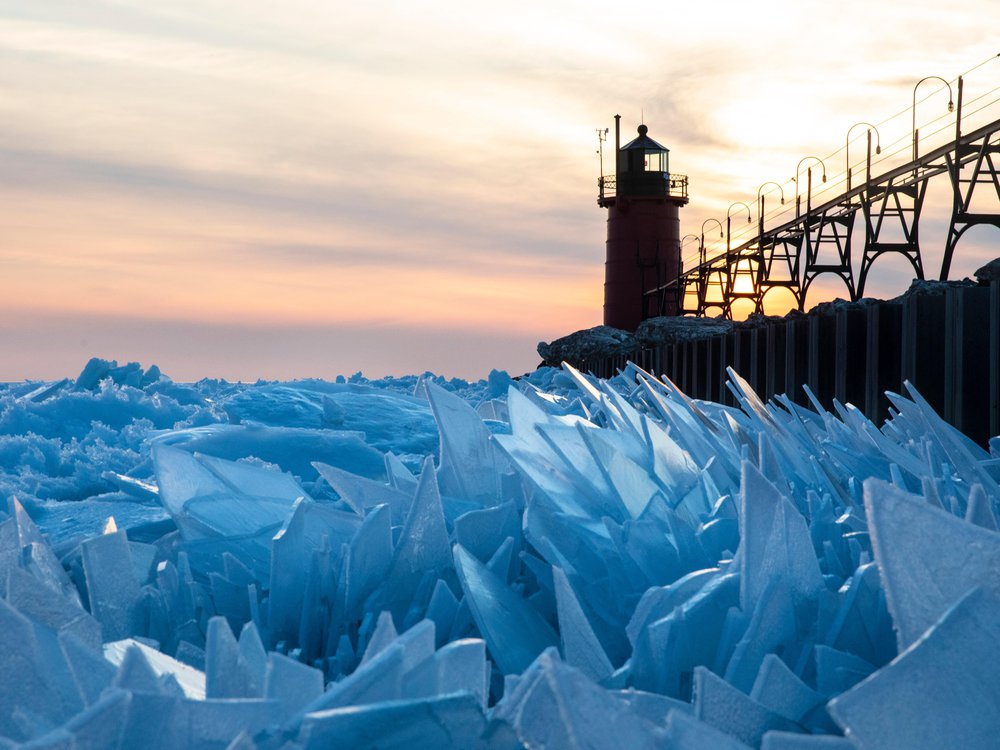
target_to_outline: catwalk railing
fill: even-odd
[[[925,279],[924,261],[920,241],[920,223],[928,182],[941,174],[950,177],[952,207],[939,278],[947,280],[958,241],[972,226],[991,225],[1000,229],[1000,118],[962,134],[963,85],[960,77],[953,139],[918,156],[919,132],[913,129],[912,160],[873,176],[870,132],[863,180],[852,185],[852,169],[848,168],[843,192],[813,206],[812,167],[796,175],[795,217],[766,229],[762,195],[758,194],[758,219],[755,236],[733,247],[728,237],[726,251],[709,258],[703,233],[699,245],[699,261],[694,267],[677,269],[677,277],[644,293],[643,311],[649,318],[673,309],[692,315],[720,314],[732,318],[734,302],[747,299],[755,311],[762,313],[766,294],[777,287],[790,291],[799,310],[803,309],[810,286],[820,275],[833,274],[841,279],[851,300],[862,298],[870,270],[877,259],[886,254],[903,255],[911,264],[917,278]],[[859,264],[854,227],[860,211],[864,228],[864,241]],[[995,100],[974,111],[995,116]],[[799,182],[808,180],[808,186],[800,190]]]
[[[655,197],[663,197],[688,200],[688,176],[670,173],[663,182],[663,191]],[[616,198],[617,188],[617,175],[606,175],[598,178],[598,204],[604,208],[611,199]]]
[[[834,313],[801,315],[754,327],[738,324],[731,332],[708,338],[652,348],[642,348],[625,355],[580,362],[582,368],[604,378],[615,375],[629,360],[655,374],[667,376],[692,398],[736,404],[726,385],[726,367],[736,369],[764,400],[782,393],[801,405],[809,405],[806,384],[824,408],[835,409],[834,401],[853,404],[878,425],[888,416],[891,405],[884,392],[905,393],[903,382],[908,380],[946,420],[983,446],[991,436],[1000,435],[1000,279],[987,286],[954,286],[941,293],[912,294],[899,301],[835,305]]]

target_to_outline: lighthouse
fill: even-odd
[[[608,210],[605,279],[604,324],[633,332],[643,319],[662,312],[651,305],[656,296],[651,294],[649,304],[644,294],[658,289],[678,277],[680,266],[680,241],[679,208],[688,202],[686,176],[671,174],[669,167],[669,150],[651,138],[645,124],[638,126],[638,137],[623,146],[620,145],[620,115],[615,115],[615,175],[600,177],[598,204]],[[668,295],[662,313],[672,315],[677,313],[676,300]]]

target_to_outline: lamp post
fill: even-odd
[[[722,224],[717,219],[711,218],[704,221],[701,228],[699,265],[704,265],[706,262],[705,235],[705,226],[710,222],[714,222],[719,226],[720,232],[720,240],[724,237]]]
[[[694,234],[689,233],[680,239],[678,247],[678,278],[683,274],[684,260],[681,252],[684,244],[688,238],[692,238],[696,241],[699,241],[699,236]]]
[[[684,244],[689,238],[694,239],[697,243],[699,240],[699,236],[693,233],[689,233],[684,236],[680,241],[680,250]],[[683,258],[681,258],[679,262],[680,264],[679,268],[683,269]],[[679,251],[679,257],[681,255]]]
[[[764,229],[764,193],[763,188],[768,185],[772,185],[778,188],[780,192],[780,201],[783,206],[785,200],[783,192],[783,187],[775,181],[767,181],[758,188],[757,195],[759,234],[763,237]]]
[[[729,254],[731,247],[731,211],[734,206],[742,206],[746,209],[747,215],[747,223],[752,223],[751,210],[746,203],[739,201],[733,203],[727,210],[726,235],[726,245],[727,255]]]
[[[954,111],[954,104],[952,91],[950,83],[944,79],[938,76],[927,76],[918,81],[913,90],[911,112],[912,158],[915,163],[918,157],[918,131],[916,127],[915,113],[917,88],[925,81],[930,80],[938,80],[945,84],[949,92],[949,100],[947,106],[948,113]]]
[[[794,181],[796,185],[796,218],[800,217],[800,203],[799,176],[801,167],[804,162],[810,159],[817,161],[822,167],[822,181],[825,183],[827,179],[825,164],[819,157],[813,156],[802,157],[797,166]],[[807,214],[811,208],[811,172],[812,166],[807,169],[808,180],[807,189]]]
[[[871,166],[871,133],[874,129],[876,136],[876,154],[881,154],[880,141],[880,134],[877,127],[867,122],[862,121],[851,126],[847,132],[845,144],[845,151],[847,171],[847,190],[851,191],[851,182],[852,174],[851,163],[849,157],[849,145],[851,140],[850,135],[854,128],[860,125],[867,125],[869,128],[867,134],[866,182],[870,180]]]

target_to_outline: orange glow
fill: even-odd
[[[911,83],[928,73],[950,77],[997,51],[981,19],[995,16],[994,0],[968,0],[961,13],[916,9],[901,0],[823,4],[765,0],[750,13],[734,0],[677,8],[646,0],[620,14],[594,2],[516,0],[492,6],[447,0],[417,7],[375,1],[351,6],[303,0],[176,0],[167,4],[122,0],[104,5],[98,21],[69,3],[23,3],[0,14],[0,135],[3,260],[0,280],[1,379],[67,375],[99,340],[105,357],[156,356],[137,327],[188,339],[197,327],[230,326],[193,354],[175,348],[187,369],[256,377],[267,360],[239,359],[257,331],[292,330],[306,342],[315,330],[364,331],[342,361],[399,372],[449,367],[469,375],[537,364],[533,343],[601,323],[606,213],[595,205],[598,162],[595,132],[621,113],[626,134],[643,118],[670,152],[670,166],[690,178],[691,203],[681,212],[681,234],[697,232],[709,218],[726,226],[726,205],[754,202],[758,186],[770,179],[785,187],[782,207],[776,188],[766,194],[765,220],[770,228],[795,214],[794,165],[808,152],[825,158],[830,180],[814,184],[807,199],[822,200],[843,185],[843,140],[850,123],[901,113],[881,132],[885,157],[908,138]],[[735,212],[727,239],[710,222],[705,239],[709,257],[749,239],[758,224]],[[983,67],[966,81],[970,98],[995,88],[1000,65]],[[839,282],[819,279],[805,305],[846,294]],[[292,375],[306,367],[305,344],[270,372]],[[879,294],[906,287],[909,270],[890,267]],[[60,338],[51,333],[76,318],[103,329]],[[766,297],[767,312],[789,308],[786,292]],[[942,114],[941,101],[922,103],[920,120]],[[707,302],[721,303],[721,280],[711,278]],[[127,325],[140,344],[128,349],[116,324]],[[604,145],[604,172],[614,167],[611,140]],[[921,242],[934,249],[941,241],[921,228]],[[972,234],[981,249],[993,236]],[[464,335],[462,352],[449,350]]]

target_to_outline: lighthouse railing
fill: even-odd
[[[666,174],[664,182],[664,190],[660,193],[653,195],[644,192],[640,197],[662,197],[684,199],[688,199],[688,179],[686,175],[672,174]],[[606,175],[598,178],[598,185],[599,191],[598,202],[602,203],[608,199],[616,197],[617,180],[615,175]]]

